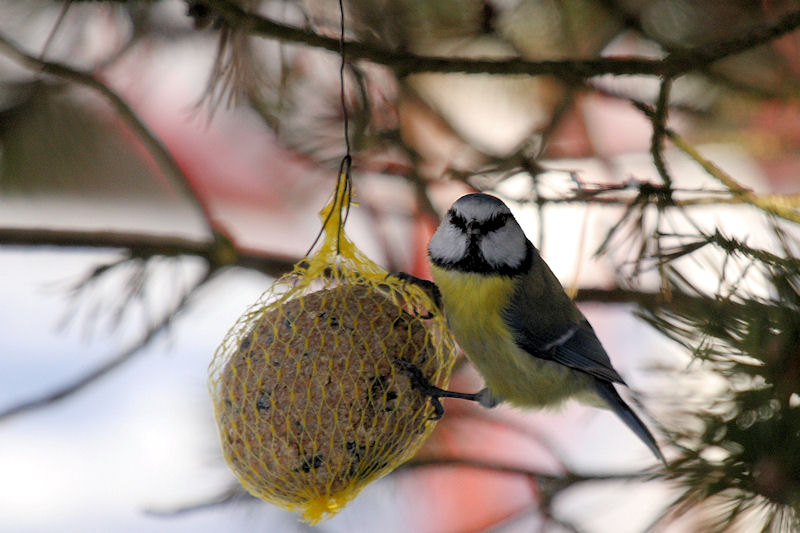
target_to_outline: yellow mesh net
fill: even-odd
[[[236,322],[218,349],[210,365],[210,390],[225,459],[243,486],[256,497],[303,515],[311,524],[334,515],[367,485],[412,457],[433,429],[433,407],[396,365],[398,359],[415,364],[434,385],[446,387],[454,360],[454,343],[443,318],[424,289],[392,276],[361,253],[342,231],[342,214],[350,199],[344,174],[334,197],[321,214],[324,222],[322,243],[317,252],[298,262],[292,271],[281,278]]]

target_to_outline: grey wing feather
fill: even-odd
[[[656,442],[649,430],[634,412],[621,398],[612,383],[626,384],[612,366],[609,357],[588,321],[564,291],[562,286],[550,269],[536,253],[533,258],[534,263],[523,279],[517,280],[516,290],[504,312],[504,320],[511,330],[517,345],[532,356],[557,362],[566,366],[594,377],[593,383],[596,394],[617,414],[650,449],[657,458],[665,462]]]
[[[608,356],[588,321],[584,320],[576,328],[574,334],[567,338],[561,343],[556,345],[552,350],[552,359],[555,361],[577,370],[590,374],[598,378],[611,382],[626,384],[622,378],[612,366]]]
[[[623,380],[613,367],[607,354],[591,326],[563,289],[559,281],[537,253],[534,257],[534,265],[517,284],[516,289],[504,314],[504,319],[513,333],[517,344],[533,356],[557,362],[605,381],[624,384]]]
[[[544,335],[534,329],[518,323],[512,326],[517,344],[533,356],[554,361],[574,369],[591,375],[604,381],[625,384],[622,378],[612,366],[609,358],[602,345],[588,322],[584,320],[580,324],[575,324],[559,336]]]
[[[628,426],[662,463],[666,465],[666,461],[655,439],[649,430],[642,421],[628,405],[624,401],[619,395],[612,384],[599,380],[595,380],[595,389],[597,393],[624,423]]]

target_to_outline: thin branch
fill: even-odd
[[[457,457],[423,457],[412,459],[403,465],[403,468],[440,467],[455,466],[487,470],[494,472],[528,476],[558,486],[558,491],[578,483],[639,480],[647,480],[653,477],[655,473],[644,471],[627,473],[581,474],[569,472],[560,475],[542,472],[524,467],[477,459]]]
[[[601,5],[626,28],[633,30],[639,33],[643,36],[653,40],[653,39],[644,28],[640,19],[636,14],[628,10],[623,6],[619,5],[615,0],[596,0]],[[664,46],[660,41],[659,45]]]
[[[780,85],[767,82],[763,79],[751,78],[746,81],[737,79],[727,73],[712,69],[705,69],[703,73],[709,82],[726,90],[748,99],[753,100],[760,101],[772,99],[789,100],[797,100],[798,92],[800,89],[796,83],[792,83],[788,80],[783,80]],[[763,83],[760,86],[759,81]]]
[[[554,108],[548,124],[542,130],[540,134],[541,138],[541,143],[533,160],[538,161],[545,153],[555,133],[569,115],[569,113],[573,108],[576,102],[577,92],[575,87],[566,87],[563,94]]]
[[[728,188],[735,198],[744,203],[752,205],[762,210],[782,218],[800,224],[800,194],[785,195],[781,194],[766,194],[760,195],[742,186],[731,176],[711,161],[705,158],[701,154],[674,131],[667,130],[666,134],[674,145],[700,165],[706,172]]]
[[[39,60],[44,60],[50,46],[63,22],[73,0],[66,0],[47,38],[46,39],[39,56]]]
[[[160,516],[173,517],[198,511],[216,508],[239,502],[257,502],[258,500],[244,489],[239,483],[235,483],[219,493],[209,498],[171,508],[163,509],[150,508],[145,510],[145,513],[155,516]]]
[[[104,231],[34,228],[0,227],[0,245],[23,246],[48,246],[71,247],[110,248],[123,248],[138,252],[133,254],[146,256],[161,255],[169,256],[186,255],[205,256],[213,241],[205,240],[201,241],[166,235],[158,235],[143,233],[125,233],[114,231]]]
[[[586,193],[579,192],[573,196],[565,197],[550,197],[542,196],[536,199],[536,203],[544,205],[549,204],[577,204],[588,205],[593,204],[607,206],[628,206],[631,201],[631,197],[613,196],[590,196]],[[742,202],[736,198],[713,196],[709,195],[695,198],[677,199],[672,199],[669,205],[676,207],[689,207],[716,205],[739,204]]]
[[[167,235],[158,235],[109,231],[97,231],[33,228],[16,228],[0,227],[0,245],[19,246],[38,246],[77,247],[105,249],[122,249],[129,250],[132,257],[149,258],[155,256],[165,256],[194,255],[205,259],[215,268],[234,265],[252,269],[276,277],[288,272],[299,259],[271,254],[258,250],[244,249],[235,245],[220,234],[216,234],[214,240],[195,240]]]
[[[158,334],[165,330],[186,306],[191,298],[218,270],[210,268],[192,287],[188,288],[170,312],[166,313],[163,319],[149,328],[145,334],[136,342],[104,363],[72,382],[62,386],[43,395],[17,404],[0,411],[0,420],[16,415],[51,405],[80,391],[130,360],[153,341]],[[660,307],[666,305],[672,306],[684,304],[697,306],[714,298],[690,295],[677,290],[672,290],[668,303],[662,294],[636,291],[618,288],[610,289],[584,288],[579,290],[575,300],[581,302],[592,302],[628,304],[633,303],[646,307]],[[733,313],[743,305],[727,301],[719,304]],[[748,306],[763,306],[766,313],[771,305],[754,302],[748,302]],[[496,469],[497,465],[481,465],[477,463],[472,466]]]
[[[191,186],[186,176],[167,148],[120,95],[102,81],[92,74],[74,69],[64,64],[42,60],[25,52],[19,46],[0,34],[0,51],[10,58],[32,70],[36,70],[77,84],[92,90],[104,98],[131,129],[164,173],[178,183],[185,193],[201,210],[209,234],[217,231],[208,207]]]
[[[793,222],[800,223],[800,194],[764,194],[760,195],[742,186],[734,178],[711,161],[702,156],[698,150],[693,147],[684,139],[674,131],[665,127],[664,134],[676,147],[700,165],[708,174],[716,179],[725,186],[732,196],[726,203],[750,204],[764,211]],[[632,101],[633,105],[645,114],[649,119],[654,120],[655,112],[651,107],[640,102]]]
[[[800,28],[800,10],[784,16],[773,24],[754,27],[744,36],[706,45],[672,52],[662,59],[654,59],[639,57],[609,57],[586,59],[530,61],[519,58],[498,60],[424,56],[395,50],[356,41],[346,41],[348,53],[353,58],[366,60],[392,68],[401,76],[413,73],[428,72],[483,74],[505,74],[550,75],[573,82],[604,74],[621,75],[650,75],[672,77],[691,71],[701,69],[720,59],[737,54]],[[267,38],[319,48],[338,53],[340,44],[339,39],[325,36],[300,28],[286,25],[246,11],[227,0],[200,0],[220,15],[228,25],[241,28],[251,33]]]
[[[118,353],[103,363],[73,381],[55,388],[38,397],[23,401],[0,411],[0,422],[13,416],[49,406],[74,394],[79,392],[129,361],[146,347],[162,332],[167,329],[175,318],[187,305],[194,294],[211,279],[215,271],[209,268],[191,287],[187,288],[182,296],[169,312],[167,312],[161,320],[149,327],[143,336],[127,348]]]
[[[0,245],[117,248],[131,250],[131,256],[147,258],[157,255],[169,256],[186,255],[195,255],[208,260],[225,252],[214,252],[210,250],[215,244],[171,237],[103,232],[85,232],[57,230],[0,228]],[[237,254],[232,261],[218,262],[216,267],[228,265],[254,269],[269,275],[279,275],[289,271],[300,257],[280,257],[257,251],[235,250],[230,253]],[[608,303],[637,303],[643,305],[658,305],[662,299],[661,294],[616,288],[609,289],[593,288],[580,288],[575,300]],[[685,297],[691,299],[695,297],[677,292],[675,298]]]
[[[700,66],[706,66],[719,60],[728,57],[744,52],[796,30],[800,25],[800,11],[794,11],[783,16],[771,24],[763,24],[751,27],[746,33],[714,43],[709,43],[701,46],[673,51],[668,57],[673,62],[677,64],[685,62],[686,68],[673,71],[674,74],[684,73],[690,70],[694,70]]]
[[[669,96],[672,85],[672,78],[665,77],[661,82],[655,109],[652,119],[652,127],[651,152],[655,166],[666,187],[671,188],[672,184],[672,180],[667,169],[663,156],[664,140],[669,108]]]

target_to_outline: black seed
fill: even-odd
[[[371,382],[370,391],[372,396],[380,395],[386,388],[386,383],[387,377],[382,375],[372,378]]]
[[[352,461],[350,464],[348,471],[348,475],[352,477],[356,474],[359,465],[362,457],[366,450],[366,445],[359,445],[354,441],[350,441],[346,443],[346,449],[352,456]]]
[[[258,411],[265,411],[271,409],[271,404],[270,400],[271,392],[265,391],[261,393],[256,402],[256,407]]]
[[[336,317],[332,317],[329,319],[329,323],[330,327],[334,328],[338,328],[340,326],[340,322],[338,318]]]
[[[248,335],[243,339],[242,340],[239,347],[240,351],[245,352],[249,350],[252,344],[252,335]]]
[[[392,323],[392,327],[393,329],[397,329],[401,326],[408,328],[408,324],[404,316],[403,315],[399,315],[394,319]]]
[[[309,473],[313,469],[319,468],[323,463],[323,457],[320,455],[315,455],[310,457],[305,458],[299,468],[294,469],[295,472],[302,470],[305,473]]]
[[[354,441],[348,441],[346,444],[346,449],[349,453],[353,455],[358,459],[366,450],[366,445],[359,445]]]

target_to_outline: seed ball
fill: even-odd
[[[268,501],[303,513],[314,522],[319,514],[335,512],[370,481],[388,472],[414,453],[428,433],[432,409],[427,397],[418,391],[394,363],[398,358],[416,364],[431,381],[443,364],[435,346],[435,333],[419,318],[398,307],[379,292],[357,285],[343,285],[294,298],[250,315],[248,326],[240,329],[234,340],[228,362],[223,366],[213,391],[223,451],[234,473],[251,493]]]

